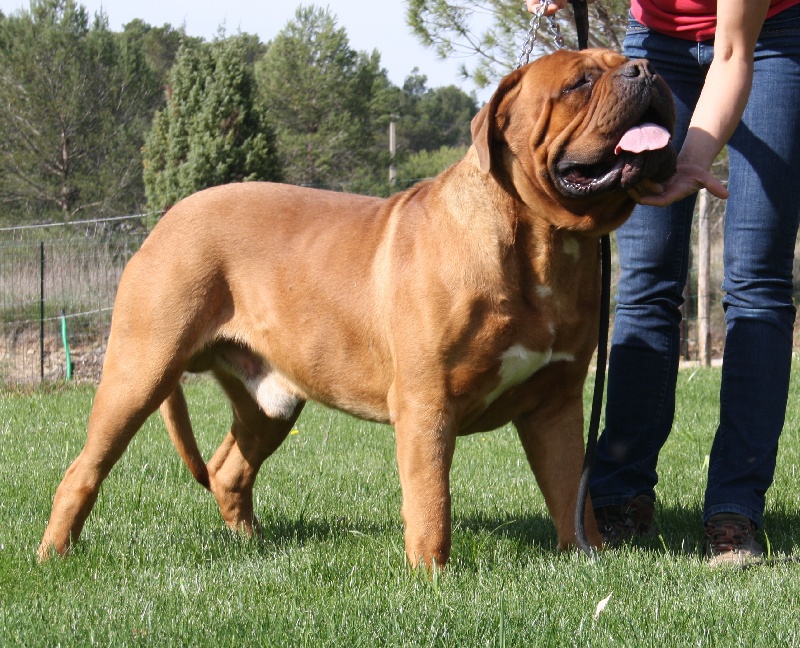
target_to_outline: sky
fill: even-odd
[[[102,8],[108,16],[110,29],[120,31],[125,24],[138,17],[154,27],[168,23],[175,27],[184,26],[187,34],[211,40],[217,33],[220,25],[224,25],[226,33],[234,34],[240,31],[258,35],[262,43],[271,40],[293,17],[298,6],[312,4],[328,8],[338,20],[338,25],[346,30],[352,49],[370,51],[377,49],[381,55],[381,62],[393,84],[400,86],[416,66],[428,79],[428,88],[455,85],[468,93],[475,91],[479,101],[487,101],[490,91],[484,90],[478,91],[470,81],[460,79],[458,69],[462,60],[439,60],[433,50],[422,45],[412,33],[405,21],[406,6],[404,0],[389,0],[382,2],[363,0],[306,0],[302,3],[297,0],[192,0],[78,0],[92,15]],[[0,9],[7,15],[30,6],[29,0],[0,0]]]

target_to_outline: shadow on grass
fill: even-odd
[[[363,538],[381,540],[388,535],[395,534],[402,545],[402,525],[395,526],[353,520],[340,516],[321,517],[317,516],[299,519],[293,518],[261,516],[258,531],[250,537],[234,532],[223,526],[205,531],[205,535],[210,536],[210,545],[217,546],[223,551],[239,545],[247,552],[254,551],[264,556],[291,547],[305,547],[309,545],[324,543],[333,543],[344,539]]]
[[[300,548],[316,544],[372,544],[384,546],[388,542],[402,553],[403,527],[399,519],[394,523],[371,522],[337,515],[296,518],[262,515],[259,533],[249,538],[224,528],[197,530],[196,541],[204,545],[205,551],[224,554],[232,550],[266,556],[294,547]],[[552,521],[546,514],[506,515],[501,512],[491,513],[474,512],[468,515],[453,515],[453,542],[451,558],[467,569],[499,560],[558,554],[556,533]],[[702,560],[705,551],[700,507],[683,508],[658,506],[656,512],[657,537],[637,538],[630,542],[630,547],[656,554],[667,554]],[[800,512],[772,511],[765,518],[766,529],[759,530],[758,540],[777,562],[800,561],[796,531],[800,526]]]
[[[466,532],[479,537],[485,542],[490,542],[492,537],[508,539],[520,544],[531,546],[539,546],[546,549],[555,549],[557,543],[554,526],[549,516],[542,514],[529,514],[521,516],[504,515],[500,513],[492,515],[477,513],[460,517],[454,516],[453,522],[454,534],[460,532]]]
[[[655,513],[656,537],[643,539],[639,538],[633,540],[630,545],[655,551],[666,551],[675,555],[685,554],[702,558],[705,553],[705,537],[703,532],[702,509],[698,506],[684,508],[678,507],[666,507],[658,505]],[[800,557],[798,529],[800,529],[800,511],[773,511],[765,513],[762,527],[757,531],[757,539],[767,552],[778,559],[800,561]]]
[[[260,522],[259,532],[250,537],[235,533],[223,527],[202,531],[198,529],[193,544],[203,545],[203,552],[223,555],[232,552],[267,556],[291,549],[327,543],[341,547],[343,543],[364,546],[375,545],[375,552],[385,553],[387,543],[402,554],[404,542],[403,526],[398,517],[397,523],[385,523],[351,519],[343,516],[309,516],[303,519],[262,515]],[[545,515],[533,515],[521,517],[476,514],[465,517],[453,516],[453,543],[451,557],[464,566],[491,563],[494,557],[505,556],[556,553],[556,534],[550,518]]]
[[[476,514],[458,519],[454,517],[454,554],[457,548],[455,543],[476,543],[485,551],[495,539],[510,542],[517,552],[529,552],[533,549],[544,553],[556,551],[557,541],[554,527],[548,515],[529,515],[518,517]],[[657,537],[635,539],[630,545],[648,551],[703,559],[705,554],[705,539],[702,522],[702,512],[700,507],[657,507],[655,516]],[[800,562],[800,511],[769,510],[764,518],[764,526],[758,532],[757,539],[775,562]]]

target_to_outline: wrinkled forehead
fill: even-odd
[[[599,64],[607,69],[616,68],[629,60],[626,57],[619,53],[606,49],[594,49],[592,50],[587,50],[583,53],[595,60]]]
[[[564,84],[586,72],[591,72],[598,75],[618,67],[629,59],[618,53],[607,49],[592,49],[577,51],[563,49],[557,51],[546,57],[540,58],[530,66],[530,76],[536,79],[536,83],[540,88],[544,85],[557,92],[561,90]]]
[[[607,70],[617,67],[629,60],[622,55],[611,50],[598,48],[578,51],[563,49],[554,52],[552,56],[554,63],[563,67],[572,67],[576,68],[585,67],[598,67]]]

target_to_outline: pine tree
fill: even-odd
[[[515,67],[532,17],[525,7],[525,3],[514,0],[407,0],[407,23],[423,44],[434,48],[440,58],[461,58],[473,65],[470,70],[465,63],[461,67],[462,76],[472,79],[479,87],[488,86]],[[605,0],[590,3],[590,46],[603,46],[620,49],[626,26],[629,6],[629,0]],[[532,58],[555,49],[548,18],[541,21]],[[568,47],[576,47],[575,28],[571,10],[557,12],[557,23]]]
[[[231,182],[280,179],[280,165],[275,151],[273,131],[267,124],[264,112],[256,102],[256,85],[248,58],[250,54],[249,41],[246,37],[231,37],[208,43],[185,44],[180,50],[170,76],[167,105],[156,114],[144,151],[144,181],[149,206],[157,211],[167,209],[182,198],[204,188]]]
[[[105,214],[140,208],[143,202],[140,151],[149,119],[160,98],[158,81],[139,50],[108,28],[106,17],[98,14],[91,25],[85,9],[71,0],[32,0],[29,12],[22,11],[10,16],[0,15],[0,162],[0,203],[6,216],[18,220],[71,220],[77,213]]]
[[[267,47],[267,52],[256,68],[261,100],[274,120],[286,181],[295,184],[358,191],[373,184],[377,177],[385,178],[388,167],[388,137],[384,128],[378,127],[372,105],[378,89],[388,84],[385,72],[380,67],[380,56],[376,51],[369,54],[351,49],[345,29],[337,28],[335,18],[329,11],[311,7],[300,7],[294,18]]]

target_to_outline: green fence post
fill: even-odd
[[[65,380],[68,381],[71,379],[73,370],[69,345],[67,331],[67,321],[64,309],[61,310],[62,336],[62,340],[65,352],[66,362],[66,376]]]

